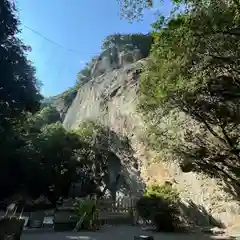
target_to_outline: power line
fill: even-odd
[[[26,28],[35,34],[39,36],[45,40],[49,42],[57,47],[69,52],[75,53],[78,56],[82,55],[77,50],[71,49],[68,48],[51,39],[50,39],[42,34],[36,30],[24,24],[21,25]],[[56,79],[58,79],[62,70],[63,63],[61,60],[59,63],[59,67],[57,72]],[[51,57],[50,57],[45,61],[44,66],[44,70],[46,67],[46,65],[48,61],[49,61]],[[53,48],[51,48],[51,51],[53,51]],[[52,54],[49,55],[52,56]],[[61,59],[60,57],[59,59]]]
[[[81,55],[79,54],[81,53],[76,50],[68,48],[58,43],[57,42],[50,39],[46,37],[42,34],[30,27],[24,24],[22,24],[23,26],[31,31],[37,35],[43,38],[47,41],[67,51],[72,52],[78,55]]]

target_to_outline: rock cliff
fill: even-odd
[[[96,121],[108,127],[117,135],[122,135],[131,138],[137,138],[137,133],[140,134],[141,127],[139,128],[140,119],[136,112],[135,107],[136,93],[138,81],[139,68],[143,62],[139,60],[139,62],[125,66],[125,67],[99,76],[93,79],[84,85],[78,93],[67,113],[63,123],[64,127],[68,129],[76,129],[80,127],[82,122],[91,121]],[[122,162],[125,179],[132,182],[129,183],[131,193],[135,195],[139,194],[143,189],[144,185],[140,176],[140,173],[138,165],[141,164],[138,157],[136,157],[132,150],[124,148],[119,140],[110,133],[108,137],[108,141],[107,148],[115,153],[120,158]],[[139,131],[135,131],[137,127]]]
[[[134,50],[136,55],[128,61],[128,53],[118,52],[117,57],[118,60],[112,63],[104,54],[96,61],[92,69],[92,79],[86,83],[81,87],[71,105],[68,109],[63,122],[64,127],[68,129],[78,129],[84,121],[96,121],[106,126],[117,135],[126,136],[130,142],[130,148],[126,149],[121,144],[116,138],[109,136],[108,149],[114,152],[121,160],[123,167],[123,175],[128,182],[129,190],[128,194],[137,195],[141,194],[145,184],[156,182],[162,183],[169,180],[179,191],[186,208],[186,212],[196,224],[205,225],[212,225],[215,221],[227,226],[232,226],[236,221],[240,222],[240,208],[237,201],[233,200],[230,195],[223,191],[217,180],[203,175],[190,172],[186,173],[182,172],[178,164],[173,161],[166,162],[159,160],[159,155],[144,144],[144,139],[146,135],[146,124],[142,116],[137,110],[139,78],[143,64],[145,64],[145,59],[139,60],[141,57],[140,51]]]
[[[77,94],[77,90],[83,86],[86,83],[99,76],[123,67],[127,65],[135,62],[143,58],[147,57],[150,51],[151,45],[153,41],[152,36],[147,34],[113,34],[115,35],[110,35],[103,41],[101,54],[98,56],[94,56],[90,62],[79,72],[75,86],[66,90],[66,91],[53,97],[45,98],[42,103],[42,107],[45,107],[51,105],[56,108],[59,112],[63,121],[68,109],[71,105]]]

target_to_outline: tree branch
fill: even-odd
[[[231,150],[231,154],[232,152],[236,158],[237,156],[238,160],[240,157],[236,148],[233,143],[231,139],[228,135],[226,131],[224,126],[221,126],[221,129],[224,136],[226,140],[226,141],[228,144]]]
[[[213,129],[201,115],[196,112],[194,114],[201,120],[213,136],[214,136],[226,145],[227,145],[227,142],[220,136],[218,136],[220,135],[216,133]]]

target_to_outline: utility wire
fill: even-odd
[[[31,31],[45,40],[49,42],[57,47],[62,49],[66,51],[74,53],[79,56],[81,55],[80,52],[73,49],[70,49],[58,43],[57,42],[46,37],[44,35],[30,27],[24,24],[22,24],[22,26]],[[59,70],[58,70],[56,78],[58,79],[62,70],[62,68],[63,62],[60,62]],[[46,63],[51,59],[48,59],[44,64],[44,68],[46,67]],[[53,51],[53,49],[50,50]]]
[[[80,55],[80,52],[76,50],[67,48],[60,44],[55,41],[52,40],[46,37],[37,31],[30,27],[24,24],[22,24],[23,26],[31,31],[37,35],[43,38],[49,42],[67,51],[72,52],[78,55]]]

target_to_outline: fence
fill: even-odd
[[[120,198],[116,201],[111,200],[113,199],[101,199],[97,201],[97,208],[98,208],[100,212],[117,212],[121,213],[124,212],[128,212],[135,209],[136,204],[137,200],[138,199],[134,198],[122,197],[124,198]],[[73,205],[75,201],[76,200],[69,200],[66,202],[61,206],[56,209],[60,210],[68,210],[73,209]]]
[[[97,203],[97,208],[99,211],[99,220],[104,224],[136,224],[138,221],[138,217],[136,213],[136,206],[137,198],[124,197],[114,201],[111,199],[100,199]],[[44,218],[45,220],[44,226],[48,227],[48,224],[50,227],[53,223],[53,219],[57,216],[61,218],[61,221],[69,221],[69,216],[72,215],[71,211],[74,211],[73,205],[75,201],[71,199],[67,201],[60,207],[58,207],[57,211],[52,210],[47,213],[44,211],[40,211],[29,213],[24,213],[24,217],[28,223],[29,227],[38,227],[42,226]],[[48,219],[47,223],[45,218]]]
[[[110,199],[99,200],[98,202],[98,206],[97,207],[99,211],[99,219],[102,220],[106,223],[128,223],[135,224],[138,220],[138,218],[136,212],[136,203],[137,199],[133,198],[123,198],[121,199],[116,200],[118,201],[113,201]]]
[[[101,211],[117,212],[121,213],[122,212],[128,212],[135,209],[137,199],[133,198],[122,198],[115,201],[110,200],[112,199],[102,199],[98,201],[98,209]]]

